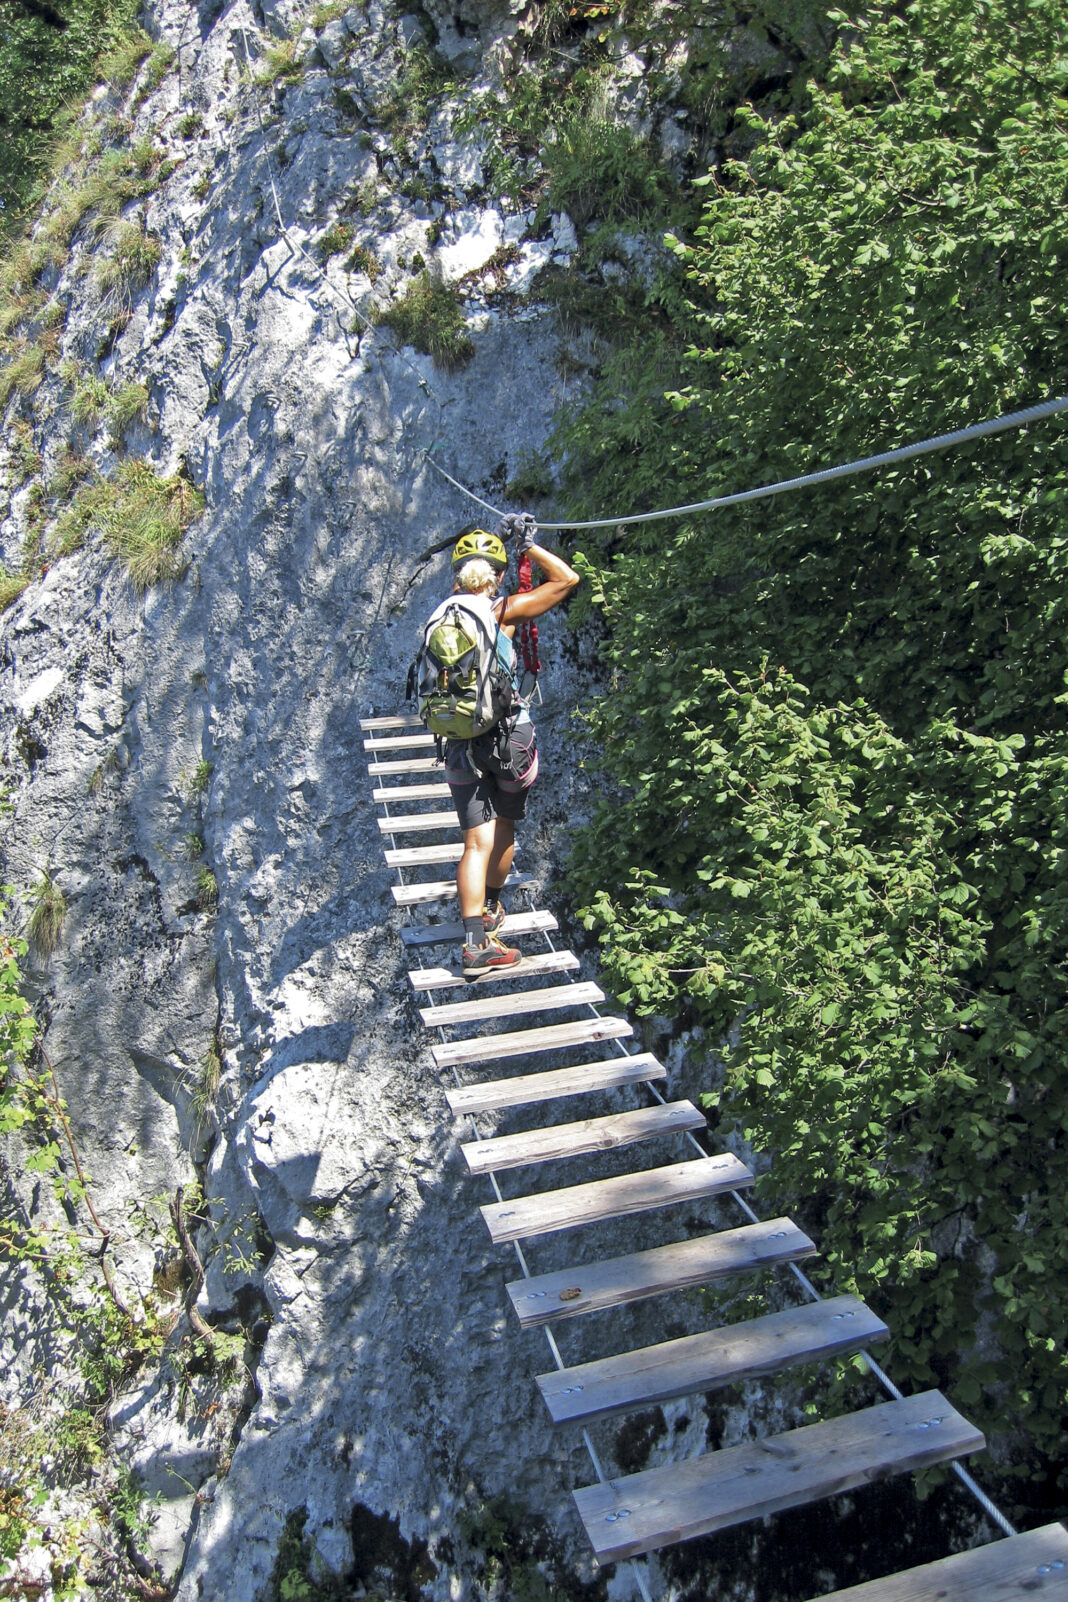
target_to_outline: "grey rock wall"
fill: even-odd
[[[291,87],[252,91],[241,65],[301,20],[285,3],[197,12],[158,0],[151,26],[178,50],[178,67],[137,111],[131,135],[166,141],[183,162],[152,198],[130,209],[163,243],[162,263],[100,370],[113,383],[135,377],[151,387],[151,426],[134,442],[162,474],[186,467],[208,504],[187,538],[185,578],[138,596],[98,542],[54,564],[3,618],[0,729],[15,808],[5,840],[8,878],[22,887],[49,871],[69,905],[61,944],[31,975],[101,1214],[116,1222],[122,1281],[148,1296],[161,1264],[160,1239],[120,1227],[135,1205],[202,1177],[214,1227],[198,1236],[207,1259],[202,1311],[229,1327],[254,1323],[255,1397],[229,1437],[185,1412],[167,1375],[150,1375],[112,1409],[117,1442],[158,1503],[152,1545],[181,1597],[250,1602],[264,1594],[288,1515],[306,1509],[305,1535],[331,1570],[374,1573],[352,1519],[394,1531],[393,1584],[405,1560],[430,1598],[474,1596],[478,1538],[463,1535],[484,1499],[506,1493],[580,1591],[593,1578],[566,1492],[590,1473],[578,1441],[551,1435],[529,1375],[548,1361],[543,1343],[514,1330],[502,1286],[515,1262],[489,1249],[471,1181],[408,993],[357,719],[398,708],[416,625],[443,591],[444,565],[416,566],[419,551],[468,519],[474,509],[425,464],[432,445],[450,471],[491,499],[569,394],[546,312],[516,297],[502,309],[471,293],[474,360],[453,376],[363,326],[351,309],[400,291],[417,250],[455,281],[514,242],[513,290],[577,244],[566,217],[531,238],[532,218],[483,197],[480,135],[452,131],[460,101],[445,97],[431,120],[421,159],[447,193],[431,207],[397,197],[384,140],[336,108],[339,84],[369,110],[390,90],[420,24],[371,4],[302,37],[306,71]],[[550,623],[542,725],[545,771],[523,844],[522,865],[551,879],[557,832],[582,801],[564,733],[586,671]],[[359,185],[374,196],[365,227],[384,270],[378,284],[305,256]],[[433,15],[444,51],[468,71],[513,27],[514,5]],[[65,348],[91,361],[108,312],[83,271],[84,241],[56,288],[71,298]],[[39,1360],[56,1361],[14,1316],[5,1322],[12,1398]],[[70,430],[61,393],[44,390],[45,454],[54,458]],[[216,1113],[198,1113],[194,1095],[216,1041],[224,1065]],[[197,874],[209,865],[218,886],[217,909],[198,904]],[[10,554],[22,536],[17,503],[1,535]],[[176,128],[190,107],[203,119],[192,141]],[[89,447],[105,471],[113,459],[103,433]],[[203,861],[190,860],[189,836],[204,839]]]

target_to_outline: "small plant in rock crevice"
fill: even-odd
[[[31,581],[29,575],[24,573],[14,574],[9,574],[0,563],[0,613],[6,611],[19,597]]]
[[[48,957],[57,949],[60,940],[67,910],[67,903],[62,890],[55,882],[50,873],[46,869],[41,875],[33,891],[29,928],[31,942],[42,956]]]
[[[266,48],[254,73],[255,82],[262,87],[268,87],[292,81],[300,77],[303,70],[302,63],[295,58],[296,40],[286,40],[281,43]]]
[[[401,299],[375,311],[373,321],[389,326],[402,342],[431,357],[443,370],[450,371],[463,367],[474,356],[474,345],[468,332],[461,299],[456,289],[424,272],[410,286]]]
[[[5,407],[14,393],[24,398],[33,397],[44,378],[45,352],[40,344],[23,339],[16,342],[11,349],[7,363],[0,370],[0,408]]]
[[[204,866],[198,870],[196,878],[196,901],[199,908],[203,911],[214,911],[218,903],[218,887],[215,875],[210,867]]]
[[[352,225],[344,222],[331,226],[320,238],[316,247],[316,253],[320,262],[324,264],[333,256],[346,250],[351,245],[354,231]]]
[[[188,781],[187,793],[190,799],[194,801],[199,800],[207,791],[213,770],[211,762],[206,759],[201,759],[196,765]]]

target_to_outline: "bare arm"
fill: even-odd
[[[532,561],[542,575],[542,582],[532,591],[508,595],[500,620],[502,626],[514,624],[525,619],[537,618],[568,597],[580,581],[580,577],[562,557],[535,544],[529,550]]]

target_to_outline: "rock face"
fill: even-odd
[[[529,1375],[548,1361],[543,1343],[514,1329],[502,1287],[515,1262],[489,1249],[476,1206],[489,1192],[468,1179],[406,983],[357,719],[398,708],[417,624],[444,591],[445,566],[417,562],[418,553],[478,511],[427,465],[426,451],[491,502],[569,395],[548,313],[520,298],[546,263],[567,261],[578,240],[566,214],[532,234],[533,216],[482,196],[484,139],[454,127],[460,101],[440,98],[418,157],[442,199],[397,196],[389,144],[361,112],[391,93],[424,22],[370,3],[300,36],[301,76],[256,90],[241,68],[301,23],[289,0],[199,12],[158,0],[151,22],[180,65],[135,111],[131,140],[152,135],[179,154],[177,171],[131,213],[162,243],[158,270],[99,364],[112,387],[135,378],[150,389],[149,417],[130,442],[163,475],[185,468],[208,504],[187,538],[185,578],[137,594],[92,532],[86,549],[58,561],[4,616],[1,690],[4,763],[15,808],[6,839],[8,878],[25,887],[47,873],[67,900],[62,942],[30,973],[100,1212],[115,1226],[123,1281],[147,1296],[174,1248],[122,1226],[137,1205],[201,1178],[212,1222],[197,1235],[207,1270],[200,1310],[218,1323],[250,1330],[257,1391],[227,1437],[184,1412],[174,1385],[154,1374],[112,1409],[114,1436],[157,1506],[152,1544],[179,1597],[251,1602],[265,1594],[285,1530],[296,1530],[328,1570],[430,1599],[484,1594],[483,1507],[506,1493],[537,1582],[555,1574],[555,1594],[600,1595],[566,1493],[591,1472],[576,1440],[552,1436]],[[543,776],[523,845],[522,865],[551,879],[556,829],[583,805],[563,736],[585,672],[553,624],[542,712]],[[366,323],[367,314],[419,273],[419,257],[467,288],[474,359],[451,376]],[[469,71],[515,29],[516,3],[429,11],[443,53]],[[64,350],[84,360],[100,349],[107,310],[86,274],[84,240],[54,287],[70,300]],[[376,282],[316,246],[341,215],[358,216],[381,272]],[[10,1396],[50,1354],[15,1316],[4,1323]],[[37,413],[46,463],[56,460],[72,431],[58,379],[46,380]],[[96,432],[79,441],[106,472],[116,449]],[[22,534],[18,496],[1,536],[12,560]],[[223,1067],[213,1110],[205,1088],[214,1052]]]

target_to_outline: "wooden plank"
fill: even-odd
[[[632,1254],[575,1266],[507,1284],[506,1289],[523,1328],[594,1312],[684,1288],[700,1285],[734,1274],[815,1255],[815,1244],[787,1218],[783,1217],[665,1245]]]
[[[451,792],[447,783],[429,784],[399,785],[375,788],[372,792],[372,800],[376,803],[393,804],[397,802],[438,800],[451,798]]]
[[[610,1563],[843,1492],[897,1474],[982,1449],[983,1436],[937,1392],[929,1392],[685,1461],[588,1487],[573,1494],[599,1563]]]
[[[390,848],[384,849],[384,857],[387,865],[393,868],[403,868],[459,861],[465,849],[462,840],[440,844],[417,847]]]
[[[414,906],[441,900],[455,899],[457,892],[455,878],[444,881],[430,881],[404,886],[393,886],[391,892],[395,903],[400,906]],[[513,888],[531,887],[537,882],[512,870],[506,881],[506,885]],[[461,922],[459,939],[463,940],[463,927]]]
[[[856,1350],[888,1337],[888,1327],[862,1302],[850,1295],[845,1295],[799,1307],[536,1376],[536,1380],[554,1423],[587,1422],[639,1407],[653,1406],[694,1392],[705,1392]]]
[[[825,1595],[819,1602],[1020,1602],[1021,1598],[1041,1597],[1044,1602],[1068,1602],[1068,1534],[1062,1524],[1056,1523],[879,1579]]]
[[[506,970],[495,970],[473,978],[466,978],[461,971],[442,967],[409,970],[408,978],[414,990],[428,992],[457,987],[471,990],[517,977],[525,979],[578,970],[580,966],[578,957],[567,949],[526,955],[517,973]]]
[[[689,1101],[680,1101],[508,1135],[466,1143],[461,1148],[471,1172],[478,1174],[589,1153],[611,1150],[640,1141],[685,1130],[706,1127],[703,1115]]]
[[[462,942],[464,938],[464,926],[459,920],[433,924],[417,924],[404,927],[399,931],[402,942],[407,948],[418,948],[436,944]],[[558,923],[552,914],[543,910],[507,915],[499,933],[505,939],[518,937],[526,934],[543,932],[550,933],[557,931]]]
[[[495,1018],[598,1004],[606,999],[602,990],[593,982],[565,983],[535,990],[510,992],[480,999],[418,1009],[420,1018],[428,1028],[470,1024]],[[508,971],[513,978],[523,977],[523,962]]]
[[[368,762],[367,773],[372,776],[399,774],[438,772],[443,771],[443,764],[435,757],[432,758],[414,758],[376,762]]]
[[[714,1156],[606,1179],[482,1206],[480,1210],[495,1244],[558,1231],[673,1204],[695,1200],[753,1184],[753,1175],[732,1153]]]
[[[366,731],[413,728],[423,728],[422,719],[415,715],[399,715],[393,716],[372,717],[360,720],[359,726],[362,731]]]
[[[650,1054],[635,1054],[566,1068],[510,1077],[446,1090],[445,1095],[451,1110],[458,1115],[530,1104],[632,1084],[666,1078],[666,1069]]]
[[[441,1068],[585,1045],[595,1041],[624,1038],[633,1034],[633,1027],[627,1020],[615,1018],[591,1018],[512,1033],[495,1034],[439,1045],[431,1048],[435,1066]]]
[[[448,828],[459,829],[459,820],[455,810],[403,815],[399,817],[377,819],[379,830],[384,834],[396,834]]]
[[[412,748],[433,748],[435,744],[435,736],[428,732],[413,732],[390,737],[367,740],[363,742],[365,752],[373,753],[389,750]]]

